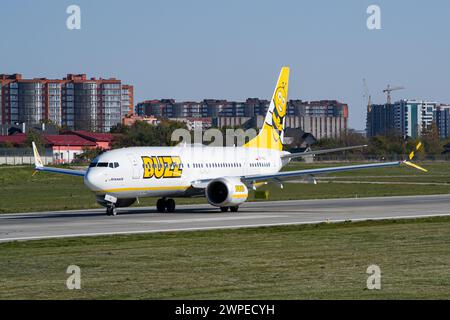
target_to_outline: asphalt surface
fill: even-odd
[[[242,205],[237,213],[221,213],[218,209],[208,205],[190,205],[178,206],[176,213],[157,213],[155,208],[125,208],[119,209],[119,215],[114,217],[105,215],[104,209],[12,214],[0,214],[0,242],[19,240],[26,240],[103,235],[120,234],[131,234],[174,231],[206,230],[215,229],[304,224],[331,222],[413,218],[433,216],[450,216],[450,195],[426,196],[339,199],[323,200],[279,201],[246,203]]]

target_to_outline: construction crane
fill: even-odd
[[[363,78],[363,90],[364,88],[363,97],[364,101],[367,102],[367,106],[370,107],[371,103],[371,96],[368,88],[367,83],[365,78]]]
[[[405,89],[405,87],[401,86],[392,87],[389,85],[387,85],[387,88],[383,90],[383,93],[387,93],[387,104],[391,104],[391,92],[393,91]]]

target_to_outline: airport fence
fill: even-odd
[[[33,152],[32,148],[0,148],[0,165],[27,165],[34,164],[34,159]],[[44,149],[39,151],[42,160],[44,164],[53,164],[54,162],[52,149]]]

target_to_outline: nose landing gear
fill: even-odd
[[[116,216],[117,214],[117,209],[114,203],[108,203],[107,207],[106,208],[106,214],[109,216]]]
[[[167,212],[171,213],[175,212],[175,209],[176,205],[174,200],[173,199],[159,198],[156,204],[157,211],[161,213]]]

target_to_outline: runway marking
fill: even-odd
[[[197,218],[183,219],[161,220],[119,220],[124,222],[133,223],[178,223],[199,222],[217,221],[236,220],[242,220],[258,218],[268,218],[289,217],[285,215],[251,215],[249,216],[224,217],[206,218]]]
[[[429,198],[450,198],[450,194],[436,194],[432,195],[420,195],[398,196],[380,196],[376,197],[346,198],[316,199],[294,200],[266,201],[246,202],[241,208],[247,209],[264,208],[268,206],[276,206],[290,204],[297,202],[299,205],[304,203],[317,202],[329,203],[347,201],[356,201],[360,202],[381,199],[388,201],[398,199],[414,199],[418,201],[423,200],[433,200]],[[37,217],[44,215],[62,215],[78,213],[103,213],[104,209],[95,208],[87,209],[66,210],[56,211],[44,211],[20,213],[6,213],[0,214],[0,219],[10,217],[30,216]],[[184,205],[179,206],[180,210],[199,209],[215,209],[211,206],[203,203],[202,204]],[[152,213],[156,212],[153,207],[132,207],[132,212],[135,208],[138,211],[149,209]],[[120,214],[120,207],[119,212]]]
[[[53,239],[62,238],[85,237],[115,235],[127,235],[151,233],[171,232],[194,231],[228,229],[255,228],[260,227],[281,226],[296,225],[317,224],[326,222],[331,223],[336,223],[349,221],[353,222],[366,221],[372,220],[373,221],[383,220],[400,219],[422,218],[431,217],[439,217],[450,216],[450,212],[446,214],[438,214],[440,215],[430,214],[407,215],[401,216],[375,217],[348,219],[338,219],[316,220],[309,221],[287,222],[274,223],[254,224],[219,226],[196,227],[184,228],[165,229],[149,230],[126,231],[91,233],[68,234],[62,235],[40,236],[19,237],[13,238],[6,238],[0,239],[0,242],[27,240],[34,240]]]

